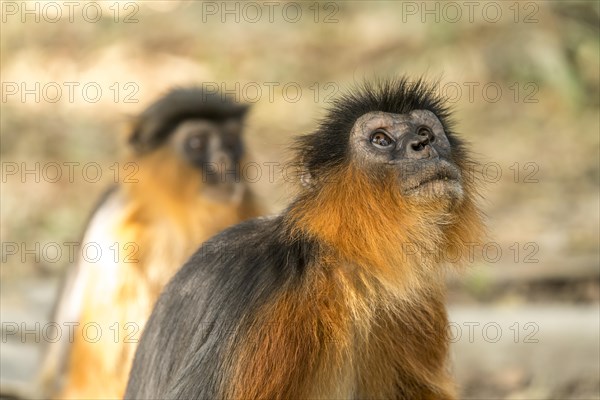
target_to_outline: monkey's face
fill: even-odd
[[[383,179],[395,178],[403,196],[420,201],[447,199],[453,202],[462,200],[464,195],[460,168],[452,160],[452,148],[441,122],[433,112],[426,110],[414,110],[406,114],[398,114],[382,112],[370,112],[361,116],[355,123],[350,136],[351,148],[356,159],[364,166]]]
[[[243,147],[240,134],[241,130],[241,122],[234,118],[220,122],[197,119],[189,119],[182,122],[176,127],[171,137],[171,144],[182,158],[201,171],[203,183],[213,186],[222,185],[226,186],[239,181],[239,170],[238,166],[243,152]]]

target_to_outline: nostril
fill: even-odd
[[[422,151],[424,149],[424,145],[421,143],[422,142],[412,143],[411,148],[415,151]]]
[[[221,155],[221,156],[217,158],[217,163],[221,164],[219,165],[223,165],[227,164],[228,159],[225,155]]]
[[[430,128],[425,126],[422,126],[417,129],[417,135],[421,136],[428,139],[428,143],[433,143],[435,140],[435,136],[431,129]]]
[[[423,137],[418,140],[414,141],[411,145],[411,149],[415,151],[422,151],[430,143],[430,139],[427,137]]]

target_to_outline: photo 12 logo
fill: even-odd
[[[418,21],[422,23],[457,23],[461,22],[474,23],[489,23],[494,24],[503,22],[514,23],[538,23],[539,4],[532,1],[464,1],[460,2],[454,1],[402,1],[401,6],[402,22]]]
[[[2,82],[2,103],[6,103],[10,101],[14,102],[29,103],[27,102],[39,103],[43,102],[50,103],[66,102],[71,104],[76,102],[93,103],[97,103],[104,98],[108,98],[115,103],[139,103],[137,96],[140,87],[134,82],[114,82],[108,85],[103,85],[97,82],[78,82],[74,81],[66,82]]]
[[[122,324],[116,321],[110,324],[101,324],[97,322],[88,322],[82,325],[78,322],[65,321],[60,323],[54,322],[43,323],[38,322],[32,323],[2,322],[2,343],[6,343],[10,341],[19,341],[22,343],[54,343],[63,340],[73,343],[77,335],[80,335],[82,340],[88,343],[97,343],[103,338],[107,341],[117,343],[121,342],[126,343],[138,343],[141,333],[141,329],[138,323],[132,322],[126,322]]]
[[[83,21],[89,23],[96,23],[103,19],[109,19],[116,23],[138,23],[139,3],[131,1],[105,1],[98,2],[92,1],[88,2],[74,1],[1,1],[0,8],[2,16],[2,23],[18,22],[23,23],[57,23],[60,21],[67,21],[71,23]]]
[[[325,23],[330,24],[339,22],[338,17],[340,6],[338,2],[291,2],[269,1],[257,2],[251,1],[247,2],[233,1],[224,2],[208,1],[201,2],[202,12],[202,22],[239,23],[250,23],[252,24],[261,22],[274,23],[278,22],[293,23],[297,23],[303,20],[310,21],[314,23]]]

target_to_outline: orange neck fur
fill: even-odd
[[[289,213],[293,226],[335,249],[332,259],[342,260],[346,264],[358,267],[359,275],[366,277],[371,276],[384,286],[412,290],[427,287],[429,282],[441,282],[434,277],[441,272],[439,265],[449,260],[444,254],[451,249],[453,257],[451,263],[460,265],[468,255],[468,244],[478,240],[482,233],[480,218],[469,187],[465,187],[465,197],[461,202],[450,207],[442,201],[416,202],[403,197],[391,177],[375,184],[369,181],[365,174],[352,167],[347,167],[340,170],[329,179],[329,183],[294,204]],[[349,182],[344,185],[330,182]],[[459,257],[454,257],[458,251]]]

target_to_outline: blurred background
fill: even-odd
[[[310,132],[335,94],[365,77],[406,75],[440,80],[438,90],[456,109],[457,131],[473,145],[485,184],[482,203],[489,225],[489,244],[475,251],[476,262],[465,276],[449,278],[453,368],[465,399],[600,399],[599,123],[600,11],[599,2],[415,2],[385,1],[290,2],[110,1],[96,2],[1,2],[1,242],[1,390],[4,394],[32,392],[44,342],[38,333],[47,323],[62,273],[71,261],[69,244],[78,241],[96,199],[114,180],[125,145],[127,120],[175,85],[208,84],[234,94],[239,101],[251,104],[246,140],[253,159],[260,163],[285,162],[286,147],[294,135]],[[275,173],[275,180],[265,176],[252,185],[273,213],[289,201],[285,179]]]

